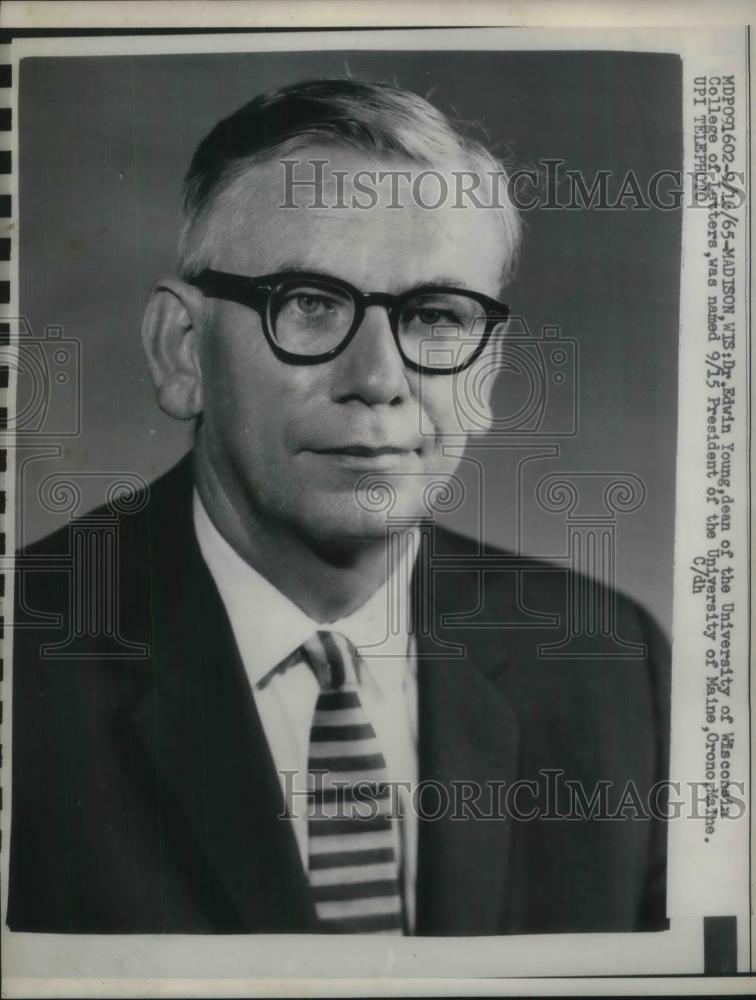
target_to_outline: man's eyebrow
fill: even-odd
[[[347,281],[347,279],[342,275],[316,265],[303,264],[296,261],[282,261],[276,266],[272,272],[273,275],[286,272],[297,273],[319,277],[326,280],[331,279],[338,281]]]
[[[440,288],[455,287],[469,290],[473,290],[469,284],[462,279],[448,276],[439,276],[439,277],[416,283],[406,288],[407,292],[416,288]]]
[[[289,260],[283,260],[278,263],[272,273],[287,271],[317,273],[327,276],[336,277],[335,275],[319,268],[314,265],[303,264],[299,261]]]
[[[419,289],[455,287],[468,290],[473,290],[471,286],[463,279],[442,275],[433,278],[412,283],[399,289],[397,294],[402,294]],[[303,264],[299,261],[290,260],[280,262],[275,271],[286,271],[315,274],[327,278],[333,278],[339,280],[347,280],[341,275],[314,265]],[[364,291],[369,290],[365,287]]]

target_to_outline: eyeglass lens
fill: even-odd
[[[482,305],[467,295],[440,290],[421,293],[405,302],[398,318],[398,333],[402,351],[408,359],[425,367],[446,368],[463,364],[476,350],[486,331],[486,313]],[[283,282],[271,296],[269,315],[272,335],[281,348],[293,354],[304,356],[317,356],[337,348],[352,330],[356,311],[355,300],[344,290],[328,283],[309,280],[305,282]]]

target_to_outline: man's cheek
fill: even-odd
[[[465,419],[466,413],[470,408],[467,396],[469,389],[464,382],[465,373],[455,376],[442,375],[426,377],[421,384],[420,433],[426,445],[435,440],[437,446],[447,441],[451,442],[468,433],[471,428],[467,425],[470,421]]]
[[[491,353],[483,356],[474,365],[454,376],[447,377],[444,395],[438,399],[439,423],[448,436],[466,436],[484,433],[490,429],[493,421],[492,401],[495,382],[501,370],[501,363],[498,357]]]

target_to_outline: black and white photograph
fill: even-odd
[[[466,31],[333,31],[13,37],[7,40],[13,88],[8,286],[2,354],[7,392],[3,789],[3,944],[13,997],[103,981],[208,982],[280,977],[726,975],[750,972],[748,614],[746,397],[746,30],[666,32],[471,28]]]

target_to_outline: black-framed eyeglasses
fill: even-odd
[[[457,287],[423,285],[397,295],[380,292],[362,292],[344,280],[315,272],[285,271],[270,275],[249,277],[206,268],[190,282],[206,296],[238,303],[255,310],[260,316],[264,334],[274,354],[284,362],[297,365],[314,365],[332,360],[345,349],[361,326],[367,307],[380,306],[386,308],[397,348],[406,366],[416,371],[434,374],[454,374],[470,366],[482,353],[495,327],[506,322],[510,312],[507,305],[480,293]]]

